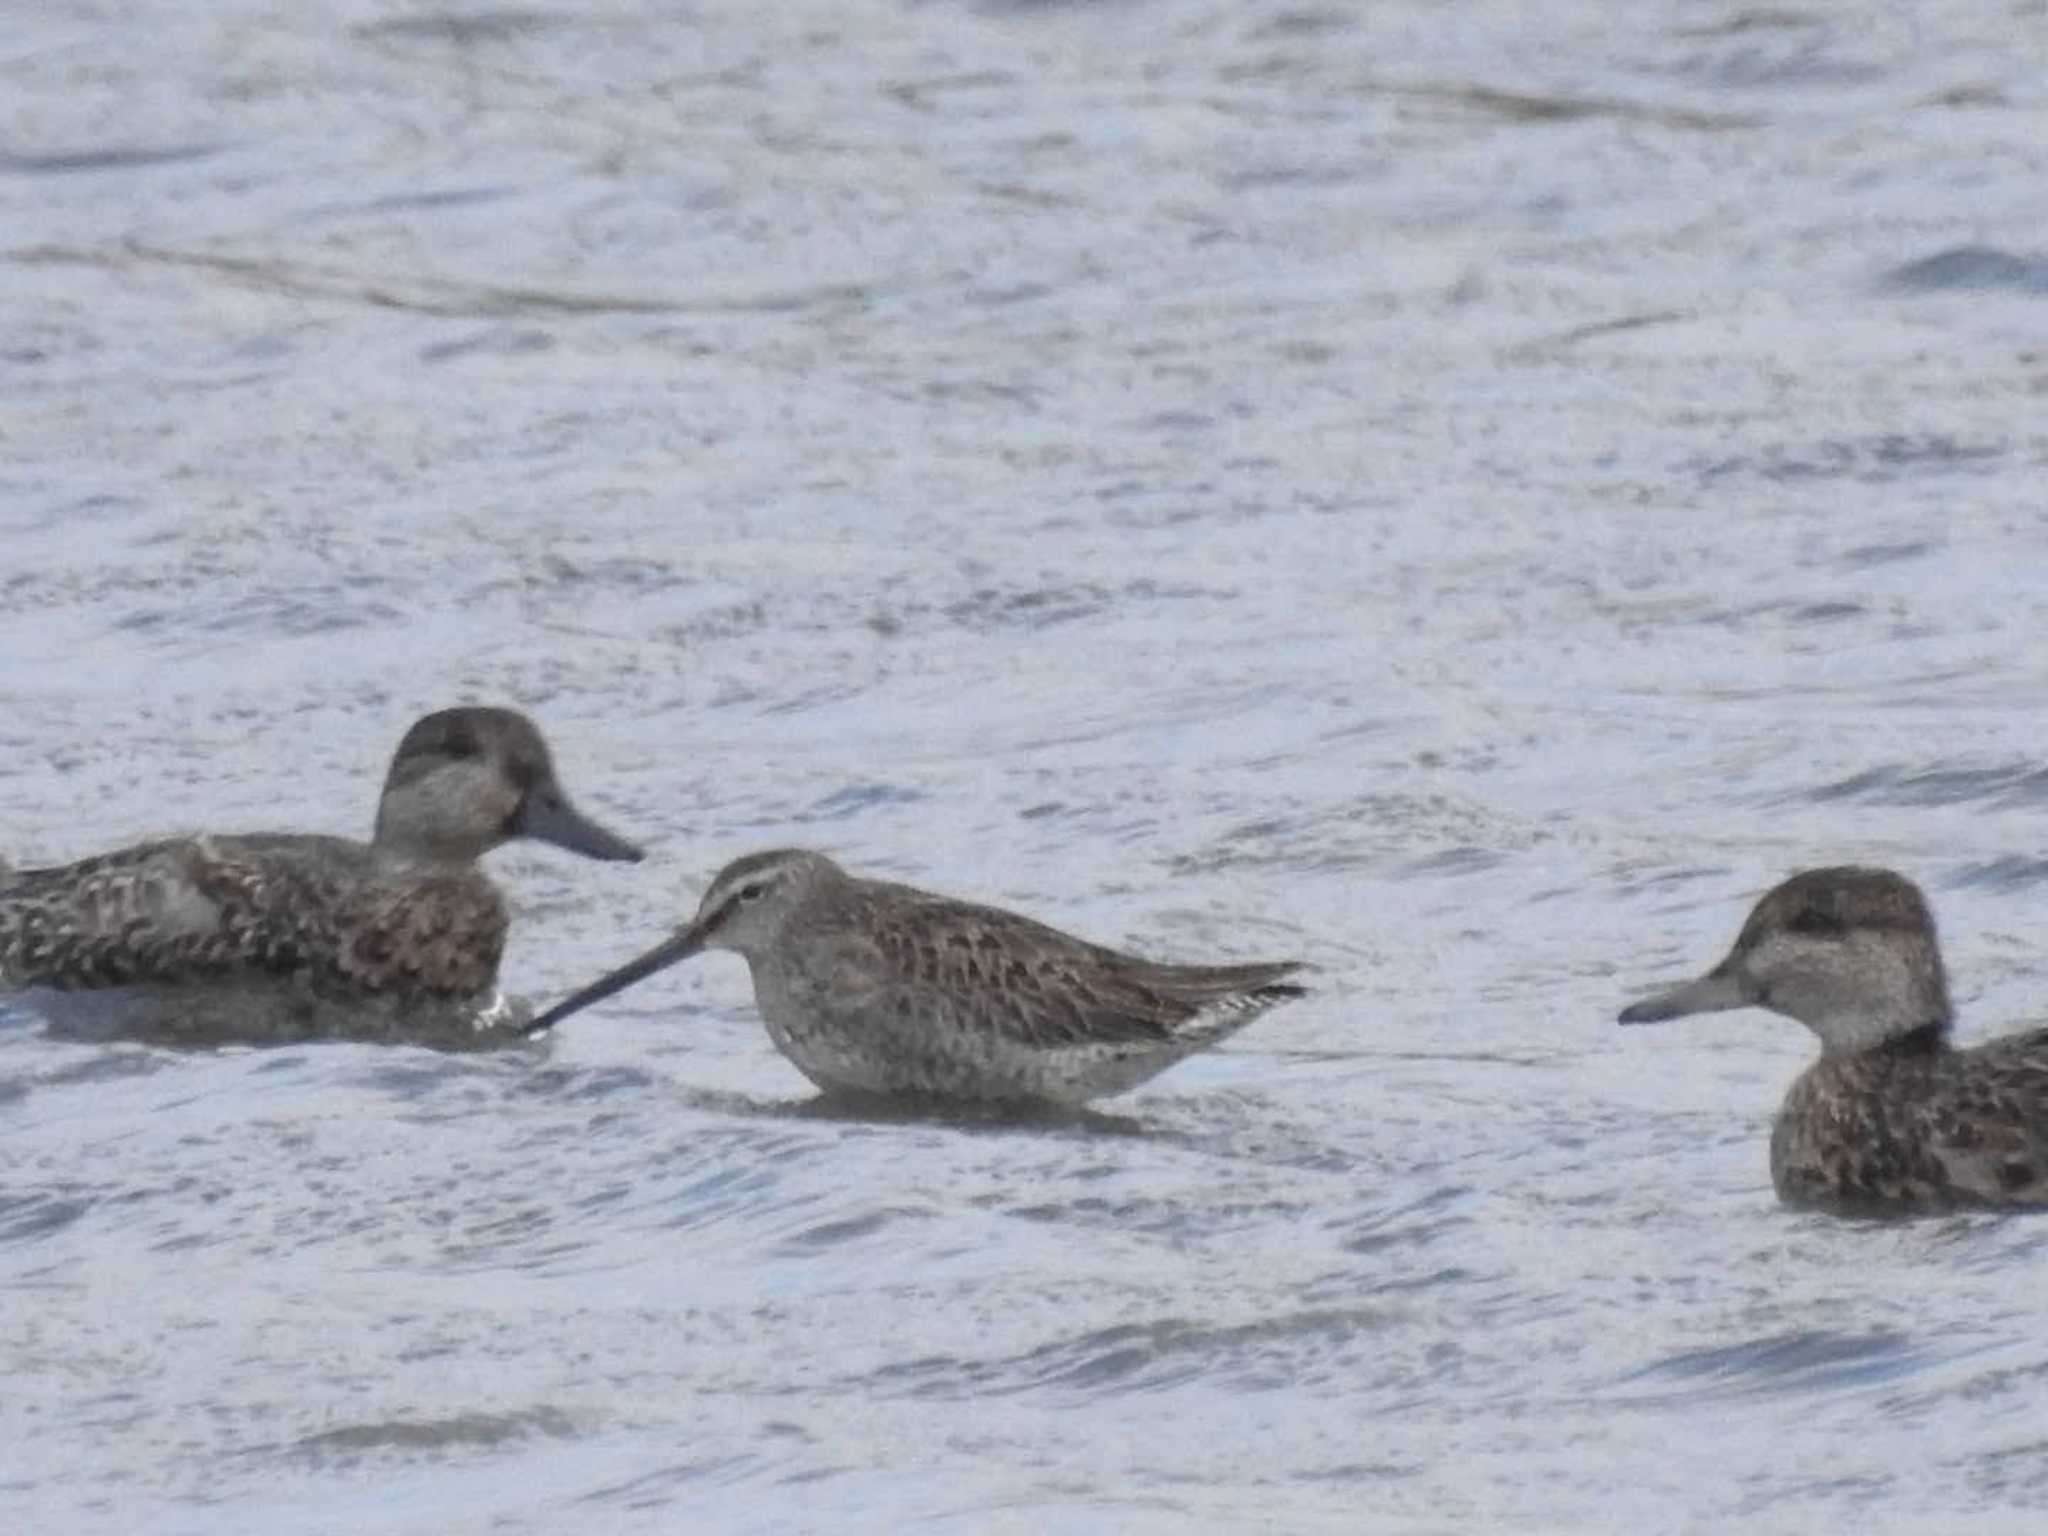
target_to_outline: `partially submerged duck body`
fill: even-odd
[[[1976,1206],[2048,1205],[2048,1031],[2037,1030],[1958,1051],[1943,1032],[1930,1029],[1854,1055],[1822,1058],[1793,1082],[1774,1127],[1772,1145],[1773,1184],[1786,1204],[1875,1215]]]
[[[1773,1185],[1785,1204],[1855,1215],[1903,1215],[1965,1208],[2048,1205],[2048,1030],[2030,1031],[1959,1051],[1952,1043],[1952,1012],[1933,917],[1919,888],[1890,870],[1838,866],[1801,872],[1760,899],[1728,956],[1704,976],[1631,1004],[1619,1017],[1623,1024],[1656,1022],[1689,1014],[1757,1005],[1804,1022],[1821,1040],[1823,1055],[1790,1086],[1770,1140]]]
[[[513,837],[534,837],[599,859],[638,859],[640,850],[579,814],[562,794],[545,744],[529,720],[510,710],[464,708],[427,715],[407,731],[388,772],[371,843],[311,834],[205,835],[154,841],[62,866],[0,873],[0,981],[68,1033],[196,1044],[340,1037],[468,1047],[516,1041],[521,1021],[495,988],[510,919],[502,896],[475,860]]]

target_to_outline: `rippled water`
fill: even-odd
[[[506,981],[551,996],[641,947],[739,850],[789,841],[1172,957],[1307,955],[1319,991],[1090,1119],[1042,1125],[835,1121],[767,1045],[729,956],[683,968],[572,1024],[541,1058],[335,1047],[188,1055],[53,1039],[19,1009],[0,1016],[0,1510],[10,1528],[80,1532],[716,1530],[1901,1530],[2034,1530],[2048,1495],[2046,1221],[1973,1218],[1877,1227],[1784,1213],[1770,1196],[1765,1127],[1809,1043],[1785,1022],[1744,1014],[1624,1034],[1611,1017],[1632,992],[1716,958],[1756,892],[1796,866],[1851,858],[1899,864],[1931,889],[1969,1034],[2035,1011],[2043,904],[2043,395],[2048,393],[2048,29],[2037,7],[1960,3],[1848,11],[1735,5],[816,4],[473,9],[186,2],[134,23],[85,2],[29,8],[0,54],[1,809],[11,858],[60,859],[181,825],[362,831],[386,754],[413,714],[465,697],[523,705],[550,729],[571,792],[656,854],[630,870],[515,849],[493,860],[521,915]]]

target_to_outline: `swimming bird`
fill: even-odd
[[[405,733],[386,774],[370,843],[313,834],[196,835],[152,841],[58,867],[0,871],[0,988],[22,991],[62,1029],[192,1043],[295,1040],[329,1035],[467,1047],[519,1038],[518,1019],[495,989],[509,922],[504,899],[475,861],[509,839],[534,838],[600,860],[639,860],[641,850],[578,812],[560,788],[547,746],[530,719],[507,708],[462,707],[425,715]]]
[[[1305,991],[1283,980],[1300,966],[1294,961],[1218,966],[1163,965],[1083,941],[1020,915],[896,884],[854,877],[821,853],[785,849],[748,855],[731,862],[712,881],[693,920],[670,939],[541,1013],[528,1029],[541,1030],[649,975],[708,948],[733,950],[748,960],[757,1002],[772,1042],[805,1076],[827,1093],[901,1096],[990,1103],[1078,1103],[1126,1090],[1243,1027],[1271,1007]]]
[[[1932,913],[1915,884],[1887,868],[1833,867],[1797,873],[1759,899],[1728,956],[1703,976],[1632,1004],[1619,1015],[1622,1024],[1650,1023],[1695,1013],[1758,1006],[1797,1019],[1819,1036],[1823,1055],[1792,1084],[1777,1118],[1770,1143],[1775,1191],[1785,1204],[1859,1215],[1900,1215],[1970,1206],[2048,1205],[2048,1028],[1958,1049],[1951,1044],[1952,1011]]]

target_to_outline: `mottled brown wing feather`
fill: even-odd
[[[1250,1003],[1272,1003],[1303,991],[1280,980],[1299,967],[1296,961],[1221,967],[1180,967],[1151,962],[1078,939],[1018,914],[930,896],[912,905],[895,900],[867,905],[843,936],[863,935],[872,943],[871,982],[876,989],[907,995],[942,991],[955,998],[1001,994],[1005,1005],[985,1010],[985,1025],[1041,1046],[1095,1043],[1164,1043],[1200,1011],[1240,996]]]
[[[364,890],[359,899],[339,962],[351,981],[372,992],[419,990],[454,996],[481,994],[494,984],[508,924],[501,897],[487,881],[466,873]]]
[[[185,979],[225,967],[251,963],[250,947],[263,942],[241,906],[234,870],[216,869],[193,842],[165,842],[140,846],[57,868],[21,871],[8,880],[0,906],[0,970],[15,984],[73,988]]]
[[[2048,1029],[2001,1039],[1951,1057],[1927,1112],[1932,1150],[1959,1191],[1995,1203],[2048,1203]]]
[[[69,988],[201,981],[237,972],[300,973],[318,989],[345,993],[411,985],[450,995],[471,995],[492,985],[507,927],[501,899],[481,873],[467,870],[441,877],[377,880],[368,850],[346,841],[259,835],[151,843],[56,868],[13,872],[0,887],[0,977],[12,984]]]

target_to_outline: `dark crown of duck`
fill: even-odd
[[[379,803],[374,839],[377,844],[427,858],[466,861],[516,837],[538,839],[596,859],[635,861],[644,856],[639,848],[578,812],[561,788],[545,740],[527,717],[509,709],[471,706],[442,710],[422,717],[408,730],[394,755]]]

